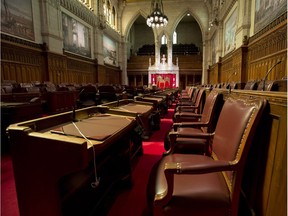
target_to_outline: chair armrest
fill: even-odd
[[[177,123],[178,122],[174,123],[173,124],[174,131],[178,131],[176,130],[180,127],[193,127],[197,128],[202,127],[207,127],[208,125],[208,123],[204,122],[183,122]]]
[[[181,111],[182,109],[189,110],[193,111],[194,110],[200,107],[196,106],[191,106],[193,105],[189,106],[185,105],[180,105],[179,107],[178,105],[178,110]]]
[[[163,156],[169,155],[169,154],[173,153],[176,145],[177,145],[176,141],[177,137],[197,138],[199,138],[209,140],[214,137],[214,133],[199,133],[191,135],[189,132],[189,134],[176,132],[174,131],[170,131],[168,135],[169,136],[170,144],[170,148],[166,151],[163,154]]]
[[[198,119],[202,117],[202,114],[198,114],[191,111],[192,112],[188,111],[184,110],[186,111],[182,111],[188,113],[190,114],[185,115],[185,113],[183,114],[181,110],[179,110],[179,111],[175,113],[175,117],[179,117],[177,116],[182,117],[188,117],[192,118],[190,117],[197,119],[198,117]]]
[[[154,199],[154,204],[156,208],[159,207],[166,205],[171,199],[173,194],[174,184],[174,175],[180,175],[185,174],[183,175],[192,174],[202,174],[214,172],[229,171],[234,169],[238,165],[232,162],[228,161],[209,160],[198,161],[198,162],[192,161],[194,162],[184,162],[172,163],[174,162],[165,163],[164,172],[167,183],[167,189],[158,194],[156,190],[156,193]]]
[[[178,137],[193,138],[209,139],[211,139],[214,135],[214,133],[196,133],[191,135],[190,133],[180,133],[176,131],[175,133],[175,131],[171,131],[170,133],[169,131],[169,135],[170,139],[175,137],[175,139]]]

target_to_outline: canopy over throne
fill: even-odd
[[[161,59],[161,63],[157,64],[157,60],[154,65],[151,65],[151,60],[149,60],[149,70],[148,68],[149,85],[156,85],[157,87],[162,89],[167,88],[175,88],[179,87],[179,69],[178,65],[174,65],[172,62],[168,64],[166,61],[166,58],[164,54]]]

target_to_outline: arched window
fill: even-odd
[[[103,12],[105,17],[107,17],[107,7],[106,2],[107,1],[103,0]]]
[[[111,24],[111,6],[109,1],[107,1],[107,15],[106,13],[108,23]]]
[[[163,35],[161,38],[161,45],[163,45],[167,44],[167,40],[166,35]]]
[[[177,44],[177,34],[175,30],[173,33],[173,44]]]
[[[112,9],[112,20],[111,25],[115,27],[116,27],[116,14],[114,6]]]

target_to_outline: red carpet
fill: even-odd
[[[132,176],[133,184],[131,189],[121,190],[118,194],[108,213],[109,216],[117,216],[121,215],[130,216],[147,216],[146,209],[146,186],[150,171],[154,163],[158,161],[164,151],[164,147],[163,142],[165,134],[171,127],[172,123],[171,117],[174,109],[170,109],[168,114],[163,118],[161,120],[160,131],[155,131],[148,141],[143,141],[143,147],[144,153],[135,163]],[[1,216],[19,216],[18,206],[15,186],[13,170],[11,158],[9,155],[2,155],[1,160]]]
[[[13,169],[12,164],[11,157],[8,155],[2,155],[1,158],[1,215],[4,216],[19,216],[18,205],[15,186]]]
[[[146,187],[148,180],[150,171],[152,167],[161,157],[164,150],[164,145],[163,141],[166,133],[171,127],[172,121],[171,117],[173,110],[169,110],[168,115],[164,118],[161,119],[160,131],[155,131],[149,140],[143,142],[144,155],[140,158],[135,167],[132,175],[133,185],[131,189],[122,191],[118,196],[115,201],[109,212],[108,216],[117,216],[121,215],[130,216],[148,216],[148,213],[146,213]]]

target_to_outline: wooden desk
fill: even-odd
[[[137,101],[140,101],[153,103],[153,105],[154,109],[159,111],[162,114],[166,114],[168,112],[168,108],[166,98],[166,96],[160,96],[147,94],[147,95],[140,96],[136,96],[134,99]]]
[[[115,112],[112,114],[100,112],[97,107],[90,107],[75,111],[75,118],[82,121],[74,122],[86,136],[90,137],[94,127],[93,138],[89,138],[89,142],[79,135],[73,135],[66,129],[72,125],[72,112],[68,112],[11,125],[7,129],[11,143],[11,152],[14,171],[16,188],[20,212],[21,216],[56,216],[65,215],[69,216],[78,215],[89,215],[98,211],[107,194],[114,188],[115,184],[123,181],[127,183],[131,182],[130,150],[131,138],[130,134],[137,125],[135,118],[121,115]],[[89,185],[95,180],[95,172],[100,179],[99,187],[93,188]],[[80,125],[89,121],[88,131]],[[64,128],[64,133],[53,133],[60,128]],[[94,160],[96,163],[96,173],[94,167]]]
[[[154,116],[153,109],[154,111],[153,105],[154,104],[149,102],[135,101],[131,99],[125,99],[117,101],[108,103],[107,103],[100,105],[103,107],[107,107],[110,109],[110,113],[114,111],[118,112],[120,111],[122,115],[127,115],[135,117],[140,125],[143,127],[144,131],[142,137],[148,139],[150,136],[152,132],[153,127],[152,129],[151,120],[153,114]]]
[[[1,149],[2,153],[9,151],[9,146],[8,139],[6,133],[6,129],[9,125],[14,123],[28,120],[41,117],[42,113],[42,106],[40,102],[41,101],[33,103],[25,102],[0,102],[1,108]]]

